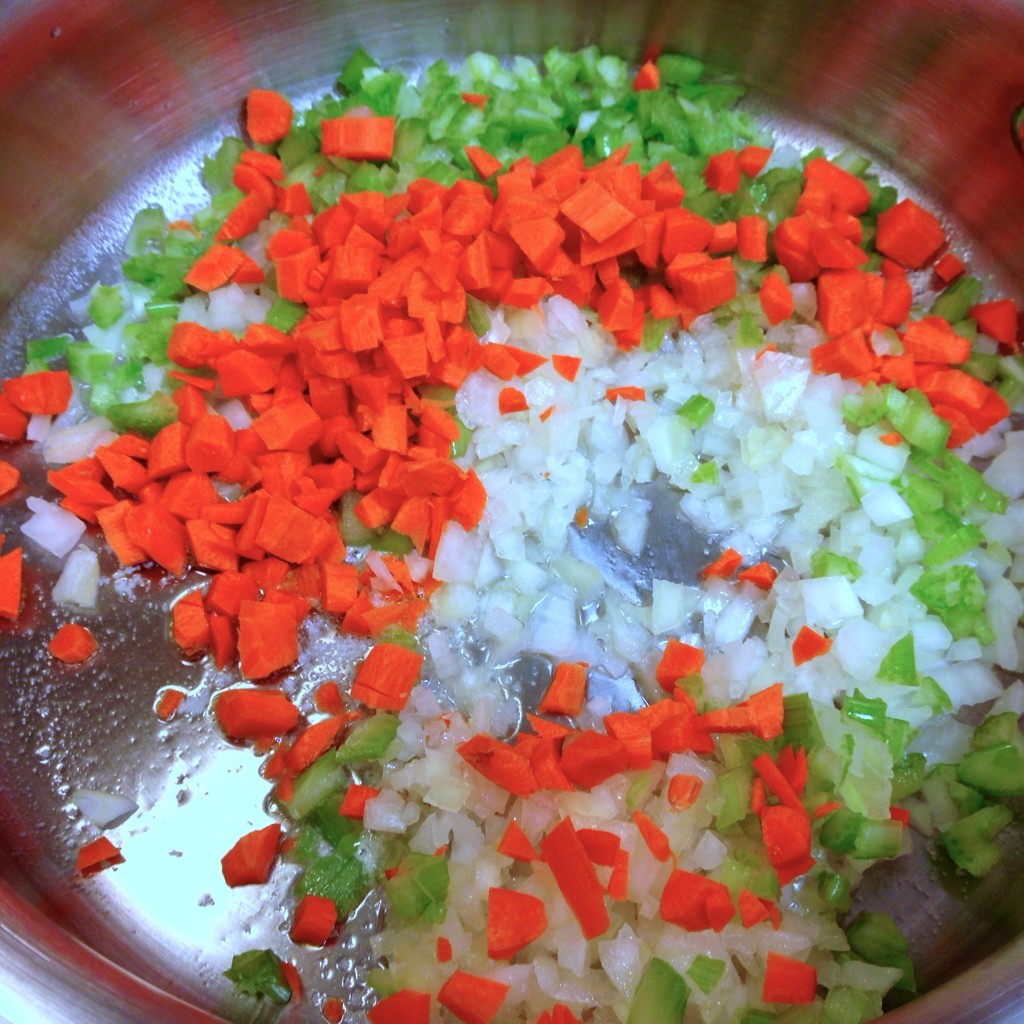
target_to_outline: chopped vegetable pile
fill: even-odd
[[[311,999],[328,1022],[414,1023],[866,1022],[917,991],[908,942],[888,912],[850,909],[863,871],[927,841],[959,871],[979,878],[997,865],[1012,798],[1024,795],[1024,684],[1001,685],[999,671],[1020,672],[1024,528],[1022,443],[1010,417],[1024,399],[1019,310],[966,271],[937,217],[878,177],[865,157],[779,145],[736,105],[743,91],[688,56],[664,55],[635,68],[594,48],[502,63],[486,54],[429,66],[415,82],[356,50],[331,94],[300,110],[274,89],[252,88],[245,104],[246,139],[227,138],[203,167],[210,205],[172,223],[154,206],[135,217],[119,282],[97,285],[74,309],[88,322],[73,334],[29,341],[25,373],[2,384],[0,438],[35,444],[47,466],[47,493],[27,498],[26,539],[63,561],[52,599],[68,619],[45,644],[70,673],[105,658],[88,625],[100,583],[98,541],[129,571],[151,566],[180,581],[167,631],[194,673],[151,694],[159,721],[186,719],[188,692],[215,678],[208,711],[226,742],[252,746],[274,791],[268,821],[209,858],[230,889],[288,874],[295,902],[273,948],[241,949],[223,972],[246,997],[278,1004]],[[374,899],[386,908],[370,969],[345,993],[295,968],[295,947],[335,947],[351,916]],[[360,652],[311,691],[311,637],[326,626]],[[98,834],[119,827],[137,808],[130,799],[83,789],[72,796]],[[22,615],[22,545],[0,554],[0,616]],[[81,876],[130,860],[105,833],[78,851]],[[19,471],[2,462],[0,492],[19,501]]]

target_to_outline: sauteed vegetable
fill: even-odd
[[[591,48],[507,62],[476,53],[457,69],[439,61],[413,80],[356,50],[331,94],[301,108],[273,89],[252,88],[245,103],[246,138],[228,138],[203,166],[211,203],[178,222],[154,206],[135,217],[120,281],[98,285],[76,307],[86,323],[72,335],[29,341],[26,372],[2,386],[0,436],[36,444],[48,465],[47,492],[29,499],[25,536],[66,560],[53,594],[70,619],[48,642],[53,657],[72,664],[104,656],[86,625],[99,574],[83,531],[102,537],[125,567],[154,566],[181,581],[167,629],[197,679],[217,679],[209,714],[227,742],[252,745],[272,792],[272,817],[209,861],[230,889],[292,875],[295,909],[273,949],[241,949],[224,972],[243,993],[278,1004],[310,997],[329,1021],[428,1022],[869,1021],[917,987],[906,940],[888,912],[850,910],[862,872],[924,840],[972,877],[995,866],[1011,798],[1024,794],[1023,684],[999,681],[1019,669],[1024,493],[1013,413],[1024,395],[1017,308],[966,271],[940,220],[853,153],[800,152],[775,140],[736,105],[743,92],[690,57],[663,54],[636,69]],[[290,950],[335,945],[348,917],[375,899],[386,913],[356,1002],[295,970]],[[18,619],[24,547],[0,556],[0,616]],[[309,686],[313,637],[337,634],[336,679]],[[80,851],[82,875],[132,855],[103,835]],[[81,793],[98,829],[117,828],[132,806]],[[182,717],[187,682],[152,693],[158,719]]]

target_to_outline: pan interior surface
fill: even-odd
[[[694,54],[750,86],[748,106],[794,143],[859,146],[907,191],[941,212],[951,235],[1004,292],[1020,299],[1024,274],[1024,167],[1011,126],[1024,96],[1024,4],[1004,2],[971,5],[935,0],[904,4],[714,0],[527,4],[256,0],[102,0],[89,4],[16,0],[0,20],[0,136],[6,141],[0,188],[10,215],[0,233],[0,356],[5,377],[19,372],[25,340],[65,329],[69,303],[98,279],[112,281],[130,219],[141,206],[160,203],[172,219],[202,202],[200,163],[222,134],[239,132],[240,100],[252,86],[278,88],[298,101],[329,88],[347,55],[359,44],[381,61],[414,69],[441,55],[455,60],[475,50],[528,55],[592,44],[634,60],[650,48]],[[218,677],[182,663],[165,630],[174,591],[160,576],[124,575],[107,552],[96,632],[101,647],[118,655],[72,676],[56,672],[39,643],[60,621],[46,596],[58,565],[39,561],[25,584],[32,634],[5,629],[0,642],[3,784],[0,796],[0,1016],[21,1024],[58,1005],[74,1006],[81,1022],[256,1020],[251,1003],[234,996],[220,974],[240,944],[259,947],[287,927],[288,874],[250,894],[222,899],[218,860],[239,835],[263,823],[267,790],[254,753],[226,744],[203,709]],[[1023,1020],[1020,933],[1024,924],[1024,835],[1014,832],[1001,866],[982,882],[967,882],[942,870],[922,848],[883,876],[869,876],[860,898],[866,908],[895,908],[928,995],[891,1015],[894,1023]],[[116,871],[73,882],[74,857],[87,831],[69,796],[75,786],[126,794],[140,805],[124,832],[132,854]],[[368,902],[329,951],[306,950],[296,962],[302,972],[332,980],[353,1012],[370,1004],[359,974],[372,961],[368,940],[379,908]],[[152,707],[160,687],[184,684],[196,718],[158,725]],[[310,682],[329,678],[346,651],[325,640],[311,655]],[[42,482],[42,469],[21,449],[12,457],[28,481]],[[320,1021],[320,1012],[307,1003],[288,1009],[282,1021]],[[0,506],[0,532],[17,532],[17,509]]]

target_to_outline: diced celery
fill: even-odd
[[[961,782],[992,797],[1006,798],[1024,795],[1024,755],[1018,743],[1001,742],[968,752],[957,766],[957,776]]]
[[[986,594],[984,586],[974,567],[963,565],[954,565],[946,569],[929,569],[910,587],[910,593],[937,615],[957,638],[974,635],[984,644],[992,643],[997,638],[985,613]]]
[[[346,917],[355,910],[369,892],[372,884],[361,861],[355,851],[346,853],[332,852],[318,859],[306,869],[296,882],[295,891],[299,898],[307,894],[317,895],[330,899],[335,903],[339,918]]]
[[[851,559],[833,552],[826,548],[819,548],[811,555],[811,570],[814,578],[842,576],[854,581],[858,579],[862,573],[861,567]]]
[[[361,833],[361,826],[353,819],[338,813],[344,794],[342,789],[331,791],[327,797],[314,807],[305,818],[332,847],[337,849],[344,843],[353,842]]]
[[[886,414],[894,429],[911,445],[930,455],[938,455],[945,450],[951,430],[949,422],[935,414],[927,397],[917,389],[901,390],[890,384],[883,388],[886,405]]]
[[[870,427],[879,421],[886,413],[885,397],[881,389],[873,382],[869,382],[860,393],[852,393],[843,397],[841,405],[844,418],[850,425],[861,428]]]
[[[896,803],[917,792],[920,788],[924,780],[928,762],[922,753],[908,753],[894,763],[893,770],[892,789],[891,800]]]
[[[677,411],[678,415],[682,416],[692,427],[697,428],[703,425],[713,414],[715,410],[714,401],[701,394],[694,394]]]
[[[104,411],[114,428],[120,432],[132,431],[146,437],[150,437],[177,419],[178,409],[171,397],[162,392],[156,392],[150,398],[135,402],[109,404]]]
[[[689,56],[673,54],[662,54],[657,59],[656,63],[659,73],[661,82],[667,85],[686,85],[691,84],[699,80],[704,71],[704,65],[699,59]]]
[[[428,923],[441,923],[445,920],[449,881],[448,861],[446,857],[427,854],[409,853],[396,873],[385,884],[391,911],[399,920],[407,922],[422,919]]]
[[[345,740],[334,752],[335,761],[340,764],[347,764],[359,761],[377,760],[382,758],[398,733],[398,717],[385,712],[378,712],[372,716],[358,721],[352,728]]]
[[[645,968],[633,997],[625,1024],[682,1024],[689,993],[687,983],[674,967],[658,957],[652,957]]]
[[[74,342],[66,346],[66,357],[70,374],[77,380],[90,384],[103,377],[114,363],[115,356],[113,352],[102,350],[87,342]]]
[[[726,965],[723,960],[713,958],[700,953],[693,961],[687,971],[688,975],[702,992],[709,994],[717,985],[725,971]]]
[[[65,334],[56,336],[33,339],[26,343],[26,361],[33,363],[48,363],[52,360],[60,358],[64,356],[69,343],[72,339],[70,335]]]
[[[822,1024],[865,1024],[882,1016],[883,1007],[880,993],[840,985],[830,988],[823,1003],[821,1020]]]
[[[967,317],[969,310],[981,297],[983,285],[979,278],[964,274],[948,286],[936,299],[932,308],[932,312],[952,323],[960,321]]]
[[[230,968],[223,973],[243,993],[257,997],[262,997],[277,1005],[285,1005],[290,1001],[292,994],[291,988],[284,976],[281,959],[269,949],[247,951],[233,956]]]
[[[941,565],[960,557],[980,546],[984,543],[985,538],[980,528],[970,523],[964,523],[951,533],[938,541],[933,548],[926,553],[922,561],[925,566]]]
[[[1024,751],[1024,738],[1021,734],[1018,717],[1013,711],[987,716],[975,729],[971,739],[971,749],[980,750],[998,743],[1008,743]]]
[[[469,327],[478,337],[482,337],[491,328],[491,309],[486,303],[472,296],[468,296],[466,310]]]
[[[787,694],[783,699],[784,711],[784,733],[786,741],[802,747],[809,751],[815,750],[823,745],[823,739],[810,696],[805,693]]]
[[[712,460],[704,462],[695,470],[690,479],[692,483],[698,484],[705,483],[716,485],[719,483],[720,476],[718,464]]]
[[[940,835],[940,843],[955,863],[974,877],[982,877],[1002,859],[1002,852],[994,842],[995,836],[1013,820],[1013,811],[1001,804],[981,808],[974,813],[948,826]]]
[[[355,508],[362,496],[356,490],[350,490],[343,495],[340,504],[338,518],[342,538],[347,546],[356,547],[369,544],[374,536],[374,531],[365,525],[355,512]]]
[[[302,304],[278,297],[272,304],[266,314],[265,321],[269,326],[286,333],[290,332],[303,318],[306,314],[306,307]]]
[[[721,831],[743,820],[750,810],[751,772],[748,767],[735,767],[719,774],[715,781],[715,790],[710,806],[715,816],[716,828]]]
[[[232,187],[234,168],[246,146],[242,139],[231,136],[224,138],[215,155],[204,157],[202,174],[204,184],[211,193],[216,194]]]
[[[765,337],[764,332],[758,324],[752,314],[744,313],[738,319],[736,333],[736,343],[742,347],[751,348],[761,348],[765,343]]]
[[[913,633],[907,633],[892,646],[880,663],[877,675],[880,681],[891,682],[903,685],[917,685],[917,675]]]
[[[347,771],[337,760],[334,749],[322,755],[297,776],[290,799],[282,803],[283,808],[290,817],[296,820],[302,820],[331,795],[336,793],[340,805],[341,793],[348,781]]]
[[[119,286],[96,285],[93,289],[87,311],[91,320],[100,328],[109,328],[119,320],[124,313],[125,309],[124,294]]]
[[[838,873],[825,870],[818,875],[817,888],[819,896],[826,902],[833,906],[840,913],[848,912],[852,904],[852,888],[849,880]]]
[[[916,991],[913,964],[909,956],[909,944],[890,914],[879,912],[863,912],[846,926],[846,934],[852,950],[856,955],[867,962],[881,966],[895,967],[903,971],[903,976],[896,984],[895,988]]]
[[[164,237],[168,229],[168,221],[162,208],[158,206],[150,206],[142,209],[136,214],[129,229],[124,248],[126,255],[131,257],[162,250]]]
[[[374,532],[370,541],[370,545],[374,550],[396,555],[405,555],[412,551],[414,546],[412,540],[409,536],[391,528],[385,528],[378,532]]]

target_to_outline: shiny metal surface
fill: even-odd
[[[298,94],[327,85],[357,42],[383,60],[408,62],[480,49],[527,53],[593,43],[635,58],[649,46],[694,53],[749,83],[753,103],[799,137],[820,129],[861,146],[937,209],[1009,294],[1024,298],[1024,161],[1015,146],[1014,113],[1024,101],[1024,3],[1005,0],[905,0],[871,3],[861,0],[723,0],[544,2],[381,0],[7,0],[0,16],[0,200],[0,371],[16,371],[25,339],[62,326],[67,300],[115,263],[130,215],[148,201],[182,213],[199,194],[195,162],[217,131],[235,128],[244,92],[257,84]],[[157,578],[129,588],[105,584],[94,626],[104,652],[95,665],[61,670],[39,656],[40,639],[0,627],[0,1017],[23,1024],[61,1016],[84,1024],[270,1019],[233,1000],[220,975],[234,951],[285,930],[285,911],[264,911],[248,936],[249,920],[271,899],[225,888],[218,859],[240,833],[265,820],[256,756],[223,743],[203,719],[158,728],[151,709],[159,687],[173,681],[190,689],[189,708],[200,716],[215,680],[178,661],[164,631],[170,592]],[[935,991],[891,1016],[892,1024],[1024,1021],[1024,845],[1018,835],[1002,869],[967,891],[922,854],[894,877],[870,882],[865,898],[892,909],[908,927],[923,978]],[[116,833],[126,845],[127,863],[83,883],[70,881],[76,847],[89,833],[67,799],[76,784],[121,792],[138,801],[141,810]],[[329,957],[337,990],[357,1009],[361,992],[344,988],[348,964],[365,958],[363,921]],[[46,561],[37,558],[28,581],[30,622],[44,637],[57,619],[44,602]],[[332,675],[332,663],[317,646],[301,668],[304,687]],[[308,1002],[285,1011],[287,1023],[322,1019]],[[18,517],[10,502],[0,506],[0,531],[12,528]],[[312,975],[328,958],[312,952],[302,964]]]

